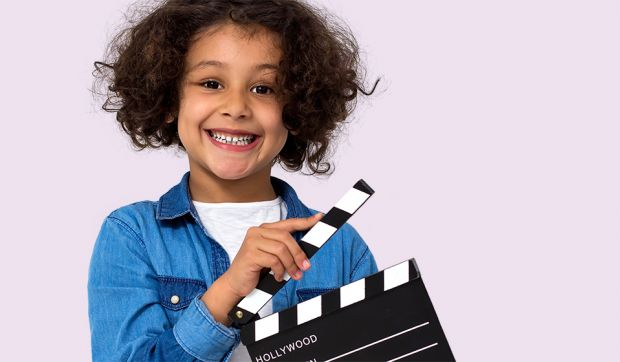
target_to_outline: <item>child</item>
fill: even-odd
[[[322,216],[302,203],[289,183],[271,176],[271,167],[278,161],[291,171],[299,171],[306,162],[315,174],[329,171],[320,167],[336,128],[351,114],[358,90],[368,95],[359,85],[358,50],[354,37],[326,20],[318,11],[306,3],[290,0],[218,0],[166,1],[112,40],[113,62],[95,62],[98,79],[109,83],[104,110],[117,112],[116,119],[138,148],[176,146],[188,154],[189,170],[178,183],[156,201],[136,202],[113,211],[105,220],[96,241],[90,263],[88,285],[89,311],[93,360],[213,361],[246,360],[250,357],[239,339],[239,330],[231,326],[226,314],[257,285],[261,269],[269,267],[280,281],[287,272],[292,278],[259,313],[262,317],[377,272],[376,260],[352,225],[345,224],[313,258],[312,267],[297,242]]]

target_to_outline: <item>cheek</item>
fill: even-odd
[[[194,99],[188,98],[183,102],[181,103],[181,107],[179,116],[182,117],[186,124],[189,125],[199,123],[201,119],[205,117],[205,116],[209,111],[207,107],[208,102],[201,101],[199,98]]]
[[[196,137],[200,137],[200,132],[195,132],[200,129],[202,122],[207,118],[211,111],[208,106],[208,102],[201,101],[199,97],[193,98],[189,95],[181,101],[178,122],[178,129],[180,138]]]
[[[275,142],[277,146],[278,150],[281,150],[286,142],[288,134],[288,130],[284,127],[283,123],[281,121],[276,125],[274,125],[274,127],[272,131],[274,135]]]
[[[278,149],[278,153],[283,149],[286,143],[288,134],[288,131],[282,135],[282,136],[279,143]]]
[[[187,114],[181,111],[178,116],[178,132],[180,137],[182,138],[187,137],[189,127],[187,119]]]
[[[264,120],[268,120],[267,122],[263,123],[263,125],[265,132],[271,135],[274,143],[280,150],[283,147],[286,141],[288,134],[288,129],[284,125],[282,118],[282,105],[277,105],[264,110],[266,111],[259,115],[259,117]]]

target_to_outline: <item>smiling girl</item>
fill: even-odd
[[[312,267],[298,244],[304,231],[316,224],[323,214],[303,204],[290,184],[271,175],[271,167],[278,162],[290,171],[299,171],[305,163],[316,174],[328,173],[331,164],[323,162],[331,141],[354,108],[358,90],[367,95],[361,87],[358,48],[354,37],[307,3],[290,0],[227,1],[223,0],[177,1],[162,2],[113,39],[106,62],[95,62],[97,80],[107,84],[104,110],[115,112],[117,120],[138,149],[176,146],[188,155],[189,169],[178,183],[156,201],[140,201],[114,210],[105,219],[95,243],[90,263],[88,285],[89,311],[93,360],[205,361],[250,359],[239,341],[239,330],[231,326],[227,313],[256,287],[262,269],[271,269],[278,281],[290,274],[291,279],[260,312],[262,317],[377,272],[375,259],[364,241],[352,226],[346,223],[312,259]]]

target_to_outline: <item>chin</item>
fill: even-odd
[[[248,174],[246,170],[240,171],[234,172],[236,171],[225,170],[227,171],[212,172],[219,178],[225,180],[238,180],[244,178],[248,176]]]
[[[225,180],[232,181],[239,180],[244,178],[244,176],[230,176],[226,177],[220,177],[220,179]]]

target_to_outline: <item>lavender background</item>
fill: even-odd
[[[415,256],[448,338],[458,361],[591,360],[620,360],[620,9],[619,1],[362,1],[318,1],[349,24],[359,40],[368,71],[368,84],[383,76],[375,95],[360,101],[347,137],[337,147],[335,174],[326,180],[274,170],[273,174],[291,183],[309,206],[327,211],[356,180],[363,177],[377,192],[351,221],[372,249],[381,269]],[[2,334],[1,360],[53,360],[82,361],[90,359],[90,340],[87,313],[87,270],[92,247],[104,217],[115,208],[139,200],[156,199],[178,181],[188,167],[186,158],[170,150],[134,153],[111,115],[101,111],[90,95],[92,63],[102,57],[104,46],[122,20],[129,0],[91,1],[20,2],[5,6],[0,14],[2,133],[0,152],[3,164],[0,251]]]

